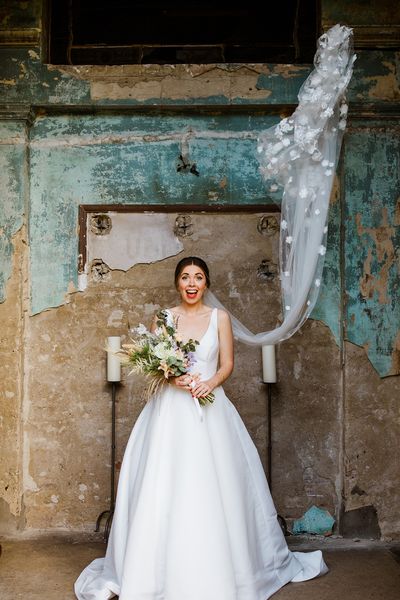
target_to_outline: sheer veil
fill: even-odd
[[[292,336],[308,318],[316,302],[319,291],[326,247],[327,221],[330,198],[343,135],[346,126],[347,108],[345,92],[351,78],[355,57],[352,41],[352,30],[344,26],[336,25],[320,37],[314,61],[314,69],[303,84],[298,95],[299,103],[294,113],[260,134],[257,145],[257,154],[262,176],[268,183],[270,193],[283,188],[281,207],[280,242],[280,278],[284,319],[280,326],[273,330],[254,334],[230,313],[235,338],[251,346],[274,345]],[[229,311],[209,289],[204,300],[208,305]]]

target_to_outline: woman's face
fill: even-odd
[[[189,304],[195,304],[202,298],[207,287],[206,278],[202,269],[195,265],[189,265],[184,267],[181,272],[177,282],[177,288],[183,301]]]

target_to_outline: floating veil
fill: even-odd
[[[299,103],[294,113],[260,134],[257,147],[261,173],[270,186],[270,191],[276,191],[279,186],[283,187],[280,233],[280,273],[284,319],[280,326],[273,330],[254,334],[231,314],[234,335],[236,339],[253,346],[272,345],[287,339],[295,333],[309,316],[317,301],[326,249],[327,220],[330,197],[344,131],[346,126],[347,108],[344,95],[351,77],[355,56],[352,43],[352,30],[344,26],[336,25],[319,38],[317,51],[314,60],[314,69],[303,84],[298,95]],[[208,305],[226,309],[209,290],[205,299]]]

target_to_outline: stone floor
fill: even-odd
[[[287,537],[290,549],[305,551],[319,548],[323,550],[325,560],[330,569],[329,573],[320,578],[300,583],[291,583],[283,587],[272,597],[276,600],[400,600],[400,545],[362,540],[345,540],[341,538],[313,538]],[[88,536],[82,537],[61,534],[56,537],[45,536],[15,540],[2,540],[2,555],[0,559],[0,600],[72,600],[76,597],[73,592],[73,583],[83,567],[96,557],[104,555],[105,545],[101,540]]]

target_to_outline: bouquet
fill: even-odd
[[[122,345],[122,349],[116,353],[122,364],[132,368],[129,373],[140,373],[151,379],[147,391],[148,398],[159,391],[163,384],[168,383],[168,379],[188,373],[190,367],[195,363],[194,354],[195,349],[199,342],[190,338],[185,344],[177,334],[177,317],[174,316],[173,324],[168,323],[168,316],[166,310],[160,310],[156,316],[156,329],[153,334],[142,324],[132,330],[134,336],[129,343]],[[207,396],[193,399],[203,406],[214,401],[214,395],[211,391]],[[195,386],[196,375],[193,375],[192,387]]]

